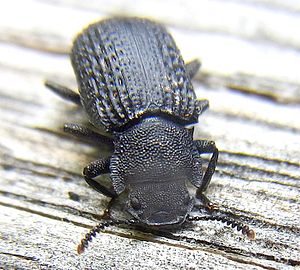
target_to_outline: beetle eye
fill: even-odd
[[[138,210],[141,209],[141,205],[139,201],[136,197],[132,197],[130,203],[132,207],[134,210]]]

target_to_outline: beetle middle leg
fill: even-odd
[[[79,124],[70,123],[66,123],[64,126],[64,132],[68,133],[72,135],[81,139],[87,140],[87,141],[98,144],[99,143],[103,143],[111,147],[112,149],[113,145],[113,141],[111,138],[104,135],[98,133],[92,130],[87,127],[83,126]]]
[[[117,195],[115,191],[114,191],[112,187],[110,188],[106,187],[95,180],[92,178],[94,178],[102,174],[106,174],[110,172],[109,166],[110,164],[110,158],[106,159],[102,159],[96,160],[92,162],[84,168],[83,173],[85,181],[94,189],[99,192],[106,196],[113,198],[117,197]]]

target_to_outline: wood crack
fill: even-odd
[[[30,198],[26,196],[0,190],[0,194],[6,197],[12,198],[17,200],[18,201],[25,201],[31,203],[35,205],[57,210],[61,211],[63,213],[71,214],[75,216],[80,216],[89,219],[93,218],[93,219],[97,221],[101,219],[101,215],[100,215],[90,212],[79,210],[70,206],[51,203],[36,199]],[[10,207],[27,212],[50,218],[57,220],[62,220],[65,218],[62,218],[42,212],[43,211],[38,211],[31,209],[27,206],[27,207],[18,206],[13,204],[9,204],[2,202],[0,202],[3,206]],[[64,220],[67,221],[67,219]]]
[[[63,180],[68,181],[70,181],[74,179],[82,178],[82,175],[66,170],[62,168],[59,168],[46,164],[30,161],[25,160],[14,157],[9,154],[5,153],[3,156],[2,160],[0,160],[0,164],[3,168],[5,170],[13,170],[17,169],[27,171],[44,176],[49,177],[56,177],[59,175],[61,176]],[[54,173],[49,173],[48,170],[49,169]],[[64,178],[60,175],[64,174]],[[42,171],[44,170],[48,171],[46,172]]]
[[[267,127],[271,130],[275,131],[277,130],[284,131],[292,133],[298,133],[300,132],[300,128],[295,126],[293,127],[284,125],[284,124],[277,122],[266,121],[262,119],[256,118],[252,118],[252,116],[242,115],[241,115],[234,113],[227,112],[221,111],[223,112],[217,112],[212,110],[211,109],[210,114],[221,118],[225,121],[232,121],[237,122],[235,121],[247,122],[252,124],[256,126],[259,125],[265,128]]]
[[[251,154],[240,152],[234,152],[222,150],[220,153],[228,154],[230,156],[238,157],[243,158],[246,160],[248,160],[248,158],[252,158],[257,159],[262,161],[273,162],[280,165],[280,164],[284,164],[294,166],[300,169],[300,163],[289,161],[291,160],[286,160],[262,156]]]
[[[28,256],[20,254],[15,253],[7,252],[0,251],[0,254],[11,256],[19,258],[24,260],[33,261],[39,261],[38,259],[33,256]]]
[[[222,245],[216,243],[212,243],[207,241],[189,237],[179,235],[175,235],[170,233],[164,232],[159,232],[158,235],[161,236],[165,237],[169,239],[175,240],[179,242],[181,241],[185,241],[192,244],[197,244],[201,246],[204,246],[212,248],[212,250],[224,251],[227,255],[227,253],[239,255],[248,258],[252,258],[263,259],[280,263],[283,263],[289,265],[300,265],[300,261],[286,258],[278,258],[274,256],[266,254],[249,252],[241,249]]]

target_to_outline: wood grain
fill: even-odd
[[[258,0],[236,1],[136,1],[12,0],[3,3],[0,12],[0,233],[0,268],[7,269],[292,269],[300,266],[300,191],[300,79],[298,70],[300,65],[300,7],[297,1]],[[81,174],[82,168],[91,161],[107,153],[106,147],[95,147],[69,137],[62,132],[64,122],[87,123],[84,114],[73,105],[58,98],[43,86],[44,78],[53,79],[76,89],[76,83],[69,60],[68,53],[74,35],[90,22],[112,15],[146,16],[160,21],[168,26],[183,53],[186,60],[200,58],[204,66],[194,82],[197,95],[210,101],[210,110],[201,117],[196,129],[196,138],[208,138],[215,141],[221,152],[218,167],[206,194],[213,201],[220,204],[223,211],[237,215],[257,232],[256,241],[251,241],[232,229],[214,221],[199,222],[176,232],[174,238],[154,235],[124,228],[111,227],[97,237],[86,252],[78,257],[76,247],[81,238],[98,220],[108,202],[107,198],[93,191],[83,180]],[[182,240],[184,236],[193,238],[194,244]]]

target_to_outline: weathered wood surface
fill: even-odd
[[[7,269],[292,269],[300,266],[300,169],[300,49],[300,7],[298,1],[257,1],[253,0],[243,1],[93,1],[65,0],[57,1],[11,0],[2,2],[0,12],[0,166],[0,268]],[[186,59],[199,57],[203,63],[202,72],[197,75],[195,85],[198,96],[210,100],[210,110],[202,116],[196,130],[196,137],[214,139],[221,151],[219,165],[206,195],[227,211],[238,215],[257,232],[256,241],[250,241],[232,229],[213,221],[197,223],[194,227],[180,230],[175,234],[188,236],[197,240],[195,244],[112,227],[93,241],[90,248],[81,256],[76,255],[76,245],[87,230],[96,223],[107,203],[108,199],[89,188],[81,178],[81,169],[88,163],[103,154],[103,150],[72,139],[62,133],[61,126],[66,122],[85,122],[84,116],[71,104],[59,99],[43,86],[43,79],[51,78],[75,88],[75,81],[67,54],[73,37],[83,26],[100,18],[118,14],[146,16],[159,20],[168,25]]]

